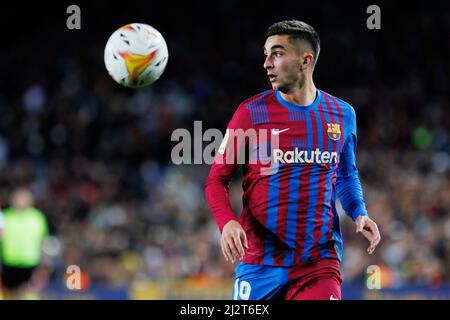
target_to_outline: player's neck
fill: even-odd
[[[303,87],[297,87],[293,88],[287,93],[280,92],[283,99],[293,104],[300,106],[308,106],[312,104],[316,98],[317,89],[312,81],[307,81]]]

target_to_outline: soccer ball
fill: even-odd
[[[166,43],[161,33],[154,28],[146,24],[138,23],[133,23],[124,26],[115,31],[110,37],[106,45],[104,55],[104,59],[106,67],[111,77],[118,83],[126,87],[135,88],[143,87],[151,84],[157,80],[163,73],[167,64],[168,58],[168,51]]]

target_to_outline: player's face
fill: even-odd
[[[289,40],[287,35],[275,35],[267,38],[264,48],[265,59],[264,66],[267,72],[267,74],[274,90],[279,90],[285,93],[289,92],[291,88],[302,83],[303,76],[300,70],[301,58],[299,48]]]

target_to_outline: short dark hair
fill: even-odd
[[[311,47],[313,52],[314,58],[314,66],[318,58],[320,51],[320,39],[318,34],[314,28],[308,24],[302,21],[294,20],[286,20],[275,23],[268,28],[267,33],[267,37],[275,35],[289,35],[289,39],[294,39],[303,40],[307,42]]]

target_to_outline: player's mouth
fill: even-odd
[[[268,75],[270,82],[274,82],[275,81],[277,76],[272,74],[268,74]]]

